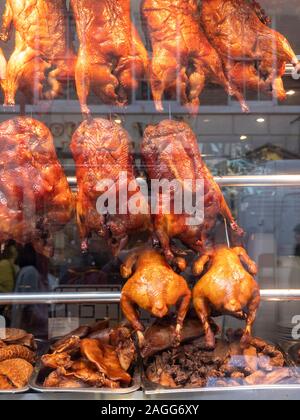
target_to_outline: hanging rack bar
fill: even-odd
[[[119,303],[121,295],[121,292],[83,292],[85,293],[76,292],[74,293],[51,293],[33,294],[29,293],[23,294],[0,294],[0,305],[19,304],[57,304],[61,303],[68,304],[76,304],[85,303],[102,304]],[[261,292],[261,297],[263,301],[300,301],[300,289],[263,289]]]

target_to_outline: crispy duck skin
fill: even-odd
[[[9,381],[7,377],[3,375],[0,375],[0,390],[10,390],[14,389],[14,388],[13,384]]]
[[[281,101],[287,98],[282,79],[288,62],[295,66],[296,71],[300,71],[300,64],[286,37],[266,26],[268,21],[256,2],[252,4],[246,0],[202,0],[202,6],[201,21],[208,39],[217,50],[222,58],[223,64],[228,77],[240,89],[246,88],[253,90],[259,89],[272,94]]]
[[[100,341],[92,339],[83,339],[81,342],[81,351],[82,355],[95,365],[100,373],[104,374],[109,380],[122,383],[124,385],[129,385],[131,382],[131,376],[126,372],[122,368],[115,350],[112,346],[107,345],[103,345]]]
[[[82,381],[77,378],[73,377],[67,377],[63,375],[60,371],[56,370],[56,371],[51,372],[42,385],[46,388],[71,388],[69,389],[75,388],[73,389],[82,388],[88,388],[89,386]]]
[[[200,102],[199,97],[206,83],[213,82],[223,86],[227,93],[238,98],[244,111],[249,110],[241,93],[229,83],[224,74],[221,60],[217,52],[210,44],[200,25],[199,13],[197,0],[143,0],[142,11],[145,23],[146,33],[150,36],[153,52],[150,75],[151,87],[157,110],[163,110],[162,102],[163,94],[166,92],[176,97],[178,90],[182,104],[187,106],[195,114],[198,110]]]
[[[73,136],[71,148],[76,165],[76,170],[78,186],[77,203],[77,217],[83,249],[87,248],[87,240],[93,232],[106,239],[114,255],[118,255],[119,251],[127,244],[130,234],[142,231],[148,231],[151,227],[151,223],[147,201],[139,190],[134,171],[133,158],[131,151],[131,139],[126,131],[114,122],[102,119],[93,119],[82,123]],[[98,200],[104,193],[107,198],[111,193],[111,199],[116,201],[116,210],[111,215],[99,210],[97,204]],[[140,214],[134,214],[130,211],[128,203],[129,199],[134,199],[139,204]],[[124,203],[118,199],[123,193],[128,195],[128,201]],[[112,184],[108,192],[103,180],[109,180]],[[122,181],[121,177],[123,172],[127,180]]]
[[[71,0],[76,22],[80,45],[76,69],[76,81],[77,91],[83,114],[90,113],[87,103],[89,93],[91,88],[103,103],[122,106],[129,102],[133,91],[137,89],[140,81],[146,74],[148,70],[148,57],[147,52],[136,29],[131,20],[130,0]]]
[[[17,345],[9,345],[3,348],[0,348],[0,362],[10,359],[21,359],[25,360],[30,363],[33,363],[35,359],[35,356],[33,352],[26,347],[25,346]]]
[[[53,0],[49,1],[39,0],[6,0],[6,4],[0,36],[2,41],[8,41],[13,24],[16,30],[15,50],[9,60],[7,67],[7,78],[5,84],[5,105],[14,105],[16,93],[19,88],[31,98],[35,97],[52,99],[62,92],[62,82],[74,77],[76,58],[72,46],[68,46],[67,12],[65,0]],[[43,82],[49,69],[47,79],[50,89],[43,95]]]
[[[41,359],[43,366],[53,369],[57,369],[63,366],[66,370],[67,369],[72,366],[72,363],[70,354],[62,352],[62,353],[47,354],[42,356]]]
[[[49,256],[53,253],[52,233],[60,229],[71,220],[74,210],[73,196],[70,189],[65,175],[57,157],[52,136],[48,128],[42,123],[31,118],[19,117],[12,120],[8,120],[0,124],[0,188],[1,192],[0,213],[0,241],[3,242],[12,239],[21,244],[32,243],[38,253]]]
[[[253,276],[257,274],[257,269],[256,265],[249,257],[243,248],[234,248],[230,249],[225,246],[222,246],[204,255],[194,264],[194,274],[199,277],[203,272],[207,264],[209,263],[207,272],[198,282],[193,291],[193,299],[195,309],[204,327],[207,347],[210,348],[215,348],[215,337],[213,332],[209,323],[211,316],[230,315],[239,319],[246,320],[247,324],[241,340],[242,347],[246,347],[251,344],[252,332],[252,328],[260,302],[260,292],[259,287]],[[243,267],[247,266],[247,270]]]
[[[164,256],[158,251],[151,249],[142,249],[129,255],[129,256],[121,268],[122,276],[129,279],[122,290],[121,299],[121,307],[124,314],[138,335],[140,348],[144,348],[145,343],[143,334],[144,328],[139,319],[137,307],[144,309],[156,317],[161,318],[165,317],[168,313],[171,306],[178,304],[178,310],[176,327],[174,331],[174,344],[180,343],[183,323],[187,313],[191,299],[191,292],[185,279],[181,276],[175,273],[166,261]]]
[[[0,374],[8,379],[10,383],[12,383],[15,388],[22,388],[26,386],[33,372],[33,368],[31,364],[25,360],[17,358],[11,359],[0,362]]]
[[[189,126],[183,122],[166,120],[155,126],[149,126],[145,131],[142,146],[142,156],[150,180],[159,181],[166,180],[170,182],[177,181],[184,192],[185,186],[184,181],[191,181],[193,194],[197,191],[197,181],[203,181],[204,187],[204,221],[192,225],[189,221],[190,217],[187,213],[175,214],[172,195],[170,208],[166,211],[163,202],[163,195],[160,191],[157,202],[160,207],[154,216],[154,231],[163,249],[168,262],[177,264],[177,260],[171,249],[170,243],[173,238],[179,239],[187,246],[196,252],[203,252],[208,233],[214,228],[219,215],[228,220],[233,231],[242,237],[243,231],[236,223],[218,185],[203,161],[197,142],[197,138]]]

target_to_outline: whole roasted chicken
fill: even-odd
[[[209,40],[219,53],[222,58],[223,63],[228,79],[241,89],[245,87],[254,90],[260,90],[272,94],[280,100],[285,100],[286,94],[282,80],[287,62],[295,65],[295,71],[300,71],[300,63],[286,38],[279,33],[267,26],[268,20],[256,2],[250,2],[246,0],[202,0],[202,7],[201,22]]]
[[[127,132],[114,122],[102,119],[95,119],[83,122],[74,134],[72,141],[71,148],[76,164],[76,169],[78,186],[77,203],[77,218],[84,249],[87,245],[87,240],[93,231],[107,240],[115,256],[126,244],[130,234],[141,231],[147,231],[151,226],[148,204],[141,191],[136,181],[131,150],[131,140]],[[133,204],[136,204],[135,210],[131,208]]]
[[[219,215],[228,220],[232,229],[239,235],[243,235],[243,231],[236,223],[219,187],[203,161],[198,146],[196,136],[186,123],[166,120],[155,126],[150,126],[145,130],[142,148],[142,156],[152,185],[158,181],[167,186],[169,181],[169,193],[161,187],[156,193],[156,208],[153,214],[154,231],[163,249],[168,262],[177,264],[177,260],[171,248],[171,240],[177,238],[187,246],[196,252],[203,252],[208,233],[213,229]],[[198,192],[200,199],[194,216],[191,210],[182,205],[180,210],[175,207],[183,202],[182,196],[188,193],[192,196]],[[175,180],[176,185],[172,186]],[[204,214],[200,211],[204,209]]]
[[[16,93],[19,88],[29,97],[38,99],[44,97],[52,99],[62,92],[62,82],[74,77],[76,58],[68,38],[67,23],[67,12],[65,0],[6,0],[6,4],[0,36],[1,41],[7,41],[10,37],[12,23],[16,29],[15,50],[9,60],[7,70],[7,77],[5,85],[5,105],[14,105]],[[47,81],[50,87],[43,93],[43,83],[48,69]]]
[[[196,311],[204,327],[206,338],[206,344],[208,348],[215,348],[215,337],[210,324],[210,320],[211,316],[229,315],[239,319],[246,320],[247,324],[244,334],[241,340],[241,344],[246,347],[251,342],[252,328],[260,302],[260,292],[259,287],[253,276],[257,274],[257,266],[249,257],[243,248],[229,248],[222,246],[215,250],[204,255],[194,264],[194,275],[199,276],[203,273],[207,266],[204,276],[198,282],[193,291],[193,300]]]
[[[143,0],[142,11],[144,18],[146,31],[151,40],[153,52],[150,80],[153,94],[157,110],[163,110],[162,99],[165,92],[176,97],[178,92],[182,104],[187,106],[195,114],[198,110],[200,102],[199,97],[206,83],[211,82],[221,85],[229,95],[237,97],[244,111],[249,111],[241,93],[228,81],[224,74],[221,60],[217,52],[209,42],[200,25],[197,0]]]
[[[45,255],[50,255],[52,251],[52,234],[71,220],[74,210],[73,196],[62,168],[58,160],[50,131],[44,124],[31,118],[21,117],[3,122],[0,127],[0,239],[2,243],[12,238],[21,244],[32,243],[37,251]]]
[[[131,19],[130,8],[130,0],[71,0],[74,12],[80,44],[78,59],[76,69],[76,86],[83,114],[89,113],[87,101],[90,89],[106,104],[124,106],[130,101],[133,91],[137,89],[139,82],[146,74],[148,66],[148,58],[146,50]]]
[[[181,340],[181,334],[184,321],[190,304],[191,296],[191,292],[184,278],[174,272],[159,251],[151,249],[141,249],[129,255],[129,256],[121,268],[121,273],[124,278],[129,279],[123,288],[121,298],[121,307],[125,316],[137,333],[140,347],[143,348],[146,343],[143,335],[144,327],[140,321],[137,307],[141,308],[149,312],[154,316],[161,319],[167,315],[171,306],[177,305],[178,310],[176,327],[174,330],[174,344],[179,344]]]

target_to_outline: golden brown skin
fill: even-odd
[[[41,361],[43,365],[44,366],[53,369],[57,369],[61,367],[67,369],[71,367],[73,362],[71,360],[71,356],[67,353],[61,352],[63,353],[46,354],[41,357]]]
[[[206,343],[208,348],[215,348],[215,337],[210,325],[210,316],[230,315],[239,319],[244,319],[248,322],[240,343],[245,347],[251,343],[252,328],[260,302],[260,292],[259,287],[253,276],[257,274],[257,266],[249,257],[243,248],[229,248],[222,246],[214,251],[203,256],[194,264],[194,272],[195,276],[200,276],[203,272],[207,264],[209,263],[207,272],[198,282],[193,291],[193,296],[194,306],[199,317],[204,327],[206,338]],[[247,270],[243,267],[247,266]]]
[[[142,146],[142,157],[147,169],[148,176],[151,180],[167,180],[171,182],[175,180],[184,186],[184,180],[192,181],[194,193],[196,190],[196,181],[203,181],[204,187],[204,221],[194,225],[189,224],[190,216],[185,213],[181,214],[175,214],[173,206],[165,211],[161,198],[162,192],[157,200],[160,207],[154,216],[154,230],[167,258],[168,262],[177,264],[177,260],[169,245],[172,238],[178,238],[187,246],[197,252],[203,252],[207,235],[215,225],[218,216],[220,215],[227,219],[233,231],[243,236],[243,231],[236,223],[218,185],[209,171],[202,159],[197,142],[197,138],[191,129],[186,123],[167,120],[155,126],[149,126],[145,131]]]
[[[53,248],[52,241],[52,233],[60,229],[72,219],[74,208],[73,197],[65,175],[57,157],[51,133],[44,124],[31,118],[20,117],[12,120],[8,120],[0,124],[0,189],[1,193],[0,210],[0,242],[4,242],[10,239],[14,239],[21,244],[32,243],[37,251],[48,256],[52,253]]]
[[[76,170],[78,186],[77,205],[77,217],[80,233],[83,243],[83,250],[87,245],[87,238],[94,232],[106,239],[114,255],[117,255],[126,244],[130,234],[141,231],[148,231],[151,227],[151,223],[147,201],[139,190],[134,171],[131,149],[131,140],[127,132],[114,122],[102,119],[94,119],[83,122],[74,134],[72,141],[71,148],[76,165]],[[97,209],[97,199],[107,192],[105,186],[100,183],[104,180],[110,180],[113,185],[111,189],[112,197],[117,197],[115,214],[100,214]],[[121,207],[124,202],[119,202],[119,191],[128,192],[128,201],[135,196],[140,203],[141,214],[133,214],[125,202],[125,214],[122,214]],[[121,173],[127,174],[127,183],[119,182]],[[129,182],[133,188],[128,191]]]
[[[180,343],[183,324],[185,318],[188,310],[191,298],[191,292],[184,278],[174,272],[160,252],[152,249],[142,249],[131,254],[124,263],[121,268],[121,273],[123,278],[129,278],[122,291],[121,300],[121,306],[123,313],[134,329],[138,334],[140,348],[144,347],[144,338],[143,334],[144,328],[139,319],[137,307],[144,309],[156,317],[163,318],[168,314],[170,306],[177,305],[178,309],[176,330],[175,331],[175,344]]]
[[[35,356],[33,352],[26,347],[21,345],[9,345],[5,347],[0,349],[0,362],[10,359],[22,359],[28,361],[29,363],[33,363],[35,359]]]
[[[31,376],[33,372],[33,368],[31,364],[24,360],[16,358],[17,359],[11,359],[0,362],[0,376],[6,377],[10,383],[12,383],[15,388],[24,388],[28,383]]]
[[[87,100],[91,88],[103,103],[122,106],[129,102],[133,91],[137,89],[139,82],[146,75],[148,67],[148,59],[147,52],[136,29],[131,20],[130,0],[71,0],[76,22],[80,46],[76,69],[76,79],[77,91],[83,113],[87,115],[90,111],[87,105]]]
[[[300,63],[286,38],[279,33],[271,29],[267,25],[268,21],[257,3],[252,4],[245,0],[202,0],[202,7],[201,22],[209,40],[219,53],[222,58],[224,67],[230,80],[241,89],[248,88],[252,90],[258,89],[272,94],[280,100],[286,99],[286,94],[283,84],[282,77],[285,72],[286,64],[290,63],[294,65],[296,71],[300,71]]]
[[[109,380],[127,385],[131,384],[131,377],[121,366],[117,354],[115,350],[112,346],[102,344],[100,341],[93,339],[83,339],[81,342],[81,351],[82,355],[96,366],[99,372],[105,375]]]
[[[72,46],[68,46],[67,13],[66,5],[64,0],[6,0],[6,4],[0,36],[1,41],[7,41],[10,37],[12,23],[16,30],[15,50],[9,60],[7,68],[7,79],[5,85],[5,105],[15,105],[15,96],[18,89],[22,89],[26,95],[37,99],[43,97],[51,100],[62,92],[62,82],[74,77],[76,58]],[[45,72],[50,69],[47,79],[50,88],[44,95],[42,83],[45,78]]]
[[[187,106],[193,113],[197,113],[200,102],[199,97],[206,83],[213,82],[223,86],[227,93],[238,98],[244,111],[249,111],[243,97],[238,90],[231,86],[224,74],[221,60],[216,50],[212,47],[200,26],[197,0],[144,0],[142,6],[142,12],[145,22],[146,31],[150,36],[153,52],[150,80],[157,111],[163,111],[162,99],[165,91],[176,97],[178,90],[182,104]]]

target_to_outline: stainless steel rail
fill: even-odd
[[[0,294],[0,305],[17,304],[48,304],[71,303],[75,304],[82,303],[106,304],[113,303],[119,303],[121,294],[118,292],[93,292],[79,293],[74,292],[72,293],[62,293],[24,294]],[[263,301],[300,301],[300,289],[265,289],[261,291],[261,296]]]
[[[222,187],[229,187],[238,186],[242,187],[257,186],[271,187],[292,186],[300,186],[300,175],[254,175],[252,176],[233,176],[215,177],[216,182]],[[67,178],[71,187],[76,187],[77,183],[76,177],[71,176]]]

